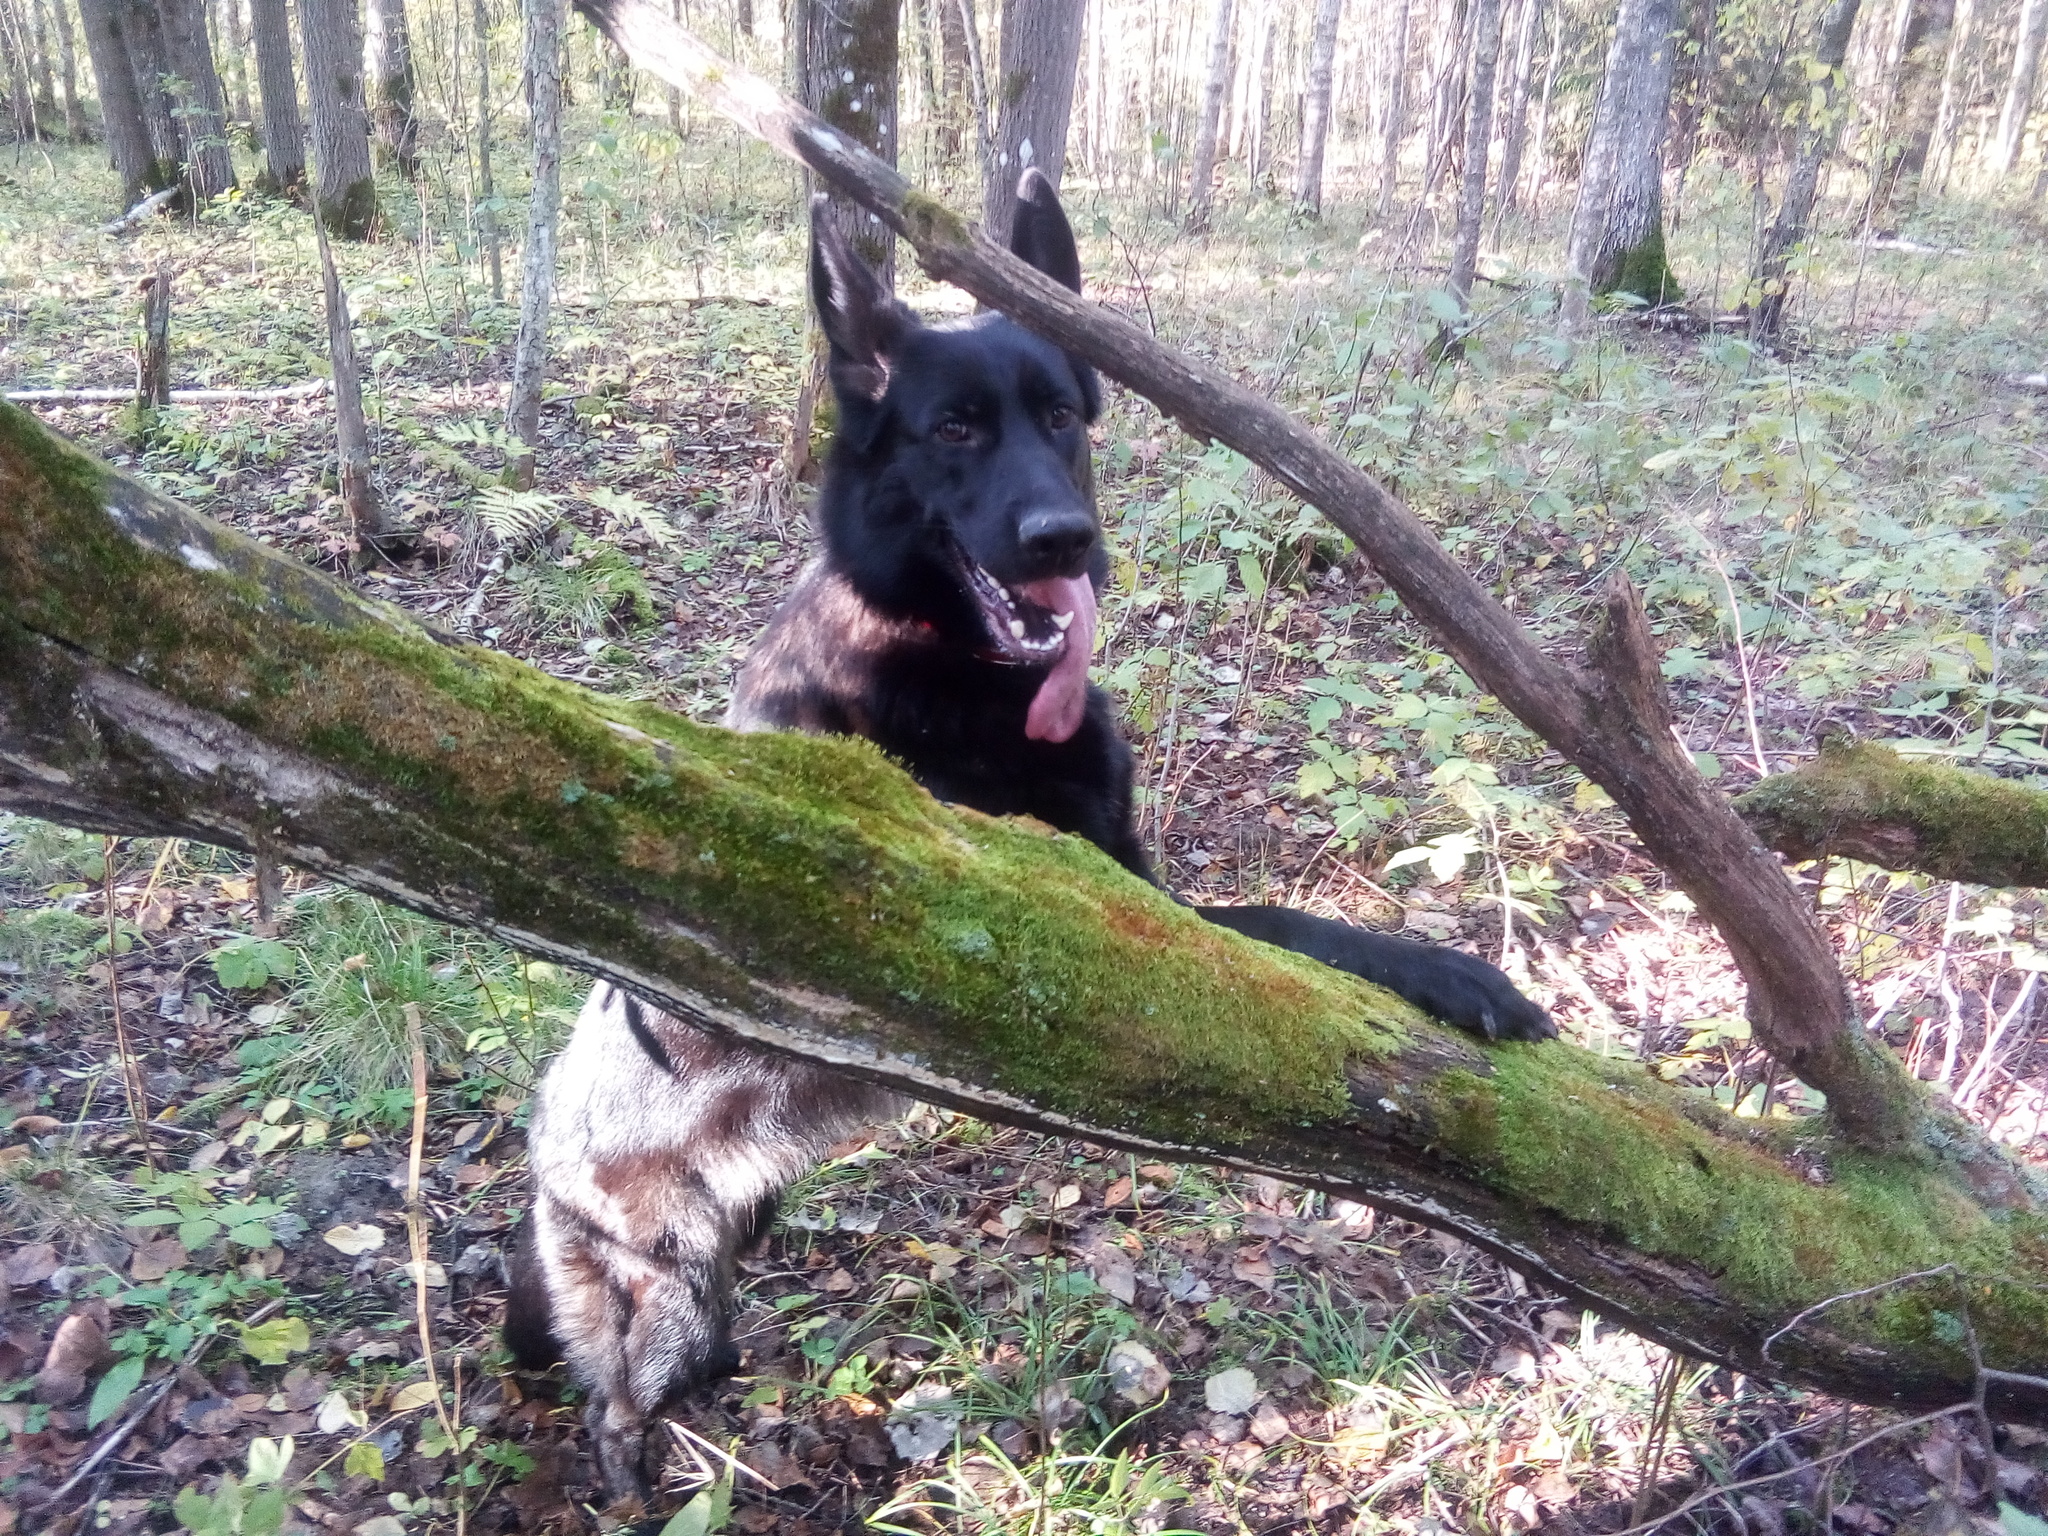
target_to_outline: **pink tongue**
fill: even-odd
[[[1096,595],[1086,575],[1072,578],[1052,578],[1021,586],[1020,591],[1028,600],[1057,614],[1071,612],[1074,617],[1066,632],[1066,644],[1059,660],[1053,665],[1029,707],[1026,724],[1027,738],[1058,743],[1068,741],[1080,727],[1085,712],[1087,683],[1097,616]]]

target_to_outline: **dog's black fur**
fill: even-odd
[[[1025,814],[1091,840],[1140,878],[1155,878],[1131,818],[1132,761],[1105,694],[1084,682],[1094,600],[1107,566],[1092,499],[1087,428],[1101,408],[1098,382],[1088,366],[998,315],[927,328],[888,295],[825,218],[814,220],[812,285],[840,416],[819,506],[826,553],[802,578],[747,661],[728,721],[741,728],[853,733],[876,740],[936,796],[992,814]],[[645,1495],[640,1436],[663,1403],[734,1367],[725,1321],[735,1253],[765,1226],[780,1188],[830,1143],[892,1102],[822,1070],[724,1045],[601,985],[543,1087],[532,1138],[536,1207],[515,1255],[505,1337],[523,1363],[542,1367],[563,1353],[591,1393],[590,1421],[611,1496]],[[1496,1039],[1540,1040],[1556,1033],[1550,1019],[1493,967],[1471,956],[1276,907],[1199,908],[1204,918],[1376,981],[1449,1022]],[[1081,276],[1073,235],[1048,181],[1033,171],[1020,184],[1013,250],[1077,292]]]

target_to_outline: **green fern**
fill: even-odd
[[[516,490],[500,485],[481,488],[475,506],[479,518],[500,544],[511,547],[535,541],[554,525],[560,514],[560,498],[545,492]]]

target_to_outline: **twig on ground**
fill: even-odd
[[[145,1160],[153,1173],[159,1167],[149,1131],[149,1116],[145,1086],[127,1032],[118,976],[118,921],[115,906],[114,868],[119,839],[110,835],[103,838],[103,886],[108,945],[106,968],[118,1059],[130,1121],[143,1150]]]
[[[417,1003],[406,1003],[403,1008],[411,1056],[413,1114],[408,1163],[405,1211],[416,1303],[416,1321],[428,1384],[433,1392],[433,1406],[446,1441],[456,1462],[456,1527],[459,1536],[466,1532],[467,1502],[460,1490],[461,1456],[456,1427],[442,1398],[432,1339],[428,1285],[429,1263],[425,1209],[420,1194],[422,1157],[428,1101],[428,1083],[421,1012]]]

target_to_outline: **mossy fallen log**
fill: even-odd
[[[1795,860],[1840,856],[1894,870],[1913,871],[1980,885],[2048,887],[2048,792],[1943,764],[1907,758],[1884,744],[1830,741],[1807,766],[1766,778],[1736,800],[1736,807],[1767,845]]]
[[[1864,1153],[1833,1139],[1823,1122],[1756,1127],[1625,1064],[1560,1045],[1491,1047],[1445,1031],[1379,990],[1201,922],[1076,839],[939,805],[864,742],[732,734],[569,686],[492,652],[443,640],[420,623],[150,492],[0,403],[0,806],[100,831],[188,836],[269,855],[613,979],[687,1020],[994,1118],[1269,1172],[1432,1223],[1691,1355],[1870,1402],[1945,1406],[1988,1384],[1995,1412],[2048,1424],[2048,1217],[2007,1166]]]

